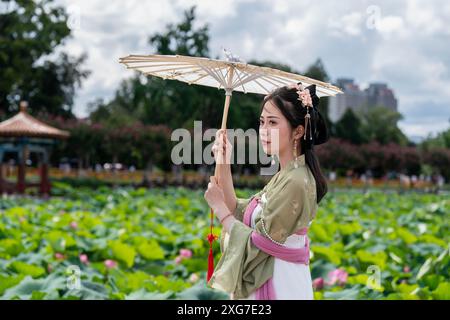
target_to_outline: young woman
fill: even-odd
[[[213,150],[216,160],[219,155],[227,160],[219,164],[220,186],[212,177],[204,196],[223,226],[220,242],[222,255],[209,282],[211,287],[228,292],[231,299],[313,299],[312,281],[309,266],[309,242],[307,236],[307,230],[316,215],[318,204],[327,192],[327,184],[313,150],[314,145],[322,144],[328,140],[329,136],[325,122],[318,109],[319,98],[315,92],[315,84],[304,89],[300,83],[278,88],[264,98],[261,110],[259,134],[265,153],[272,156],[278,155],[281,168],[270,180],[264,188],[249,198],[237,198],[234,191],[230,166],[231,145],[226,136],[226,131],[218,130]]]

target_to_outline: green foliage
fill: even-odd
[[[362,125],[361,129],[366,141],[376,141],[382,144],[395,143],[401,145],[407,145],[408,140],[399,128],[397,124],[403,117],[401,114],[396,111],[390,110],[383,106],[378,106],[376,107],[371,107],[364,113]]]
[[[1,222],[0,227],[0,295],[6,299],[156,299],[175,298],[177,293],[187,289],[195,282],[185,281],[192,274],[196,273],[198,278],[204,271],[207,248],[204,242],[207,233],[206,204],[200,193],[181,189],[155,189],[150,192],[144,189],[115,191],[104,187],[94,192],[90,189],[74,189],[60,183],[55,186],[66,198],[53,198],[44,203],[29,199],[2,200],[0,207]],[[66,285],[70,275],[68,266],[79,266],[81,289],[69,290]],[[182,248],[188,248],[193,251],[193,256],[179,264],[174,262]],[[105,261],[109,259],[119,263],[108,266]],[[80,260],[81,254],[88,256],[88,262]],[[217,243],[214,252],[219,253]],[[215,227],[216,234],[220,231]]]
[[[112,241],[107,245],[111,248],[112,254],[112,256],[118,260],[124,262],[128,268],[132,267],[134,263],[134,261],[136,254],[136,250],[132,247],[126,244],[116,240]]]
[[[330,271],[340,267],[348,273],[348,281],[342,285],[326,285],[323,289],[315,290],[315,299],[439,299],[446,299],[446,283],[439,288],[439,284],[448,282],[448,269],[450,265],[449,244],[450,235],[448,217],[450,202],[442,198],[446,196],[410,194],[406,195],[386,194],[379,192],[371,192],[363,195],[338,193],[327,195],[319,208],[316,220],[310,228],[312,256],[311,269],[314,279],[321,277],[326,280]],[[380,283],[375,286],[372,280],[379,276]]]
[[[382,106],[375,107],[371,107],[366,110],[363,110],[356,113],[351,109],[347,109],[343,116],[334,126],[334,133],[336,137],[347,141],[357,145],[370,142],[375,141],[383,145],[394,143],[404,147],[409,143],[407,138],[398,127],[398,121],[402,119],[402,115],[395,111],[386,108]]]
[[[366,142],[362,132],[361,121],[359,117],[354,113],[352,109],[348,108],[345,112],[342,117],[335,125],[335,136],[355,144],[360,144]]]
[[[25,263],[20,261],[13,261],[10,265],[11,270],[19,274],[24,275],[29,275],[33,277],[34,278],[40,277],[41,275],[45,274],[45,269],[39,266],[34,265]]]
[[[164,251],[161,247],[156,240],[152,239],[151,241],[146,241],[141,243],[137,248],[138,251],[141,256],[148,260],[152,260],[163,259],[164,257]]]
[[[63,52],[55,59],[51,60],[49,57],[71,34],[66,22],[68,17],[63,7],[55,5],[52,0],[36,1],[12,0],[3,0],[0,16],[0,29],[2,33],[0,37],[0,67],[2,71],[0,79],[0,110],[5,111],[4,116],[9,116],[18,110],[18,100],[28,100],[33,111],[69,117],[73,116],[71,110],[76,87],[81,85],[81,80],[88,76],[89,72],[80,68],[87,56],[75,58]]]
[[[433,148],[445,148],[450,149],[450,128],[440,133],[438,133],[434,138],[431,134],[420,144],[422,148],[428,149]]]

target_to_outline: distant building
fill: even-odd
[[[355,84],[353,79],[341,78],[334,83],[343,90],[345,94],[340,94],[329,98],[329,116],[331,121],[335,122],[341,119],[341,118],[347,109],[351,109],[356,112],[360,110],[367,110],[367,108],[378,106],[382,106],[397,111],[397,101],[392,90],[388,88],[385,83],[371,83],[368,88],[361,90],[357,84]]]

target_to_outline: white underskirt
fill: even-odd
[[[277,300],[314,300],[311,275],[309,265],[299,264],[285,261],[279,258],[275,258],[273,279],[272,279]],[[300,235],[294,234],[286,238],[284,245],[293,248],[302,248],[305,244],[306,235]],[[259,203],[255,208],[252,214],[252,228],[255,228],[255,219],[262,209]],[[247,298],[239,299],[240,300],[255,300],[255,293],[251,293]],[[261,200],[265,202],[265,196],[263,193]],[[228,234],[225,234],[225,241],[227,242]]]

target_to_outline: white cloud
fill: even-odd
[[[361,12],[352,12],[341,17],[331,16],[328,21],[328,27],[330,28],[331,34],[338,37],[353,36],[357,36],[361,35],[364,27],[363,20],[363,16]]]
[[[80,0],[76,1],[64,0],[56,1],[68,7],[73,19],[79,19],[78,27],[72,30],[72,37],[62,49],[74,55],[80,55],[84,52],[88,54],[88,59],[84,67],[92,71],[91,75],[83,84],[75,103],[75,113],[79,116],[86,116],[86,104],[98,98],[110,98],[122,79],[133,75],[117,62],[119,58],[132,52],[137,53],[150,53],[148,38],[150,34],[159,30],[169,21],[178,19],[178,15],[168,1],[149,2],[132,0],[126,1],[118,1]]]
[[[404,29],[404,22],[402,17],[396,16],[389,16],[381,18],[377,26],[377,30],[382,33],[386,35],[388,35],[394,32],[402,31],[400,30]]]
[[[199,19],[207,19],[213,21],[216,19],[223,19],[232,17],[237,15],[236,7],[239,1],[234,0],[222,1],[198,0],[175,0],[173,7],[176,8],[188,8],[194,5],[199,6],[197,11]]]
[[[408,22],[408,25],[421,34],[431,36],[441,33],[450,34],[450,30],[448,26],[448,20],[450,12],[448,1],[442,0],[425,2],[423,1],[407,1],[405,16]]]
[[[399,110],[406,118],[399,124],[406,134],[426,136],[429,132],[437,132],[448,128],[450,115],[450,75],[449,71],[450,51],[444,43],[448,37],[445,30],[439,28],[443,16],[439,10],[439,6],[417,6],[417,2],[409,1],[405,5],[405,14],[403,18],[391,21],[391,27],[380,30],[380,38],[378,43],[375,47],[374,57],[372,65],[372,79],[382,79],[393,87],[399,100]]]

